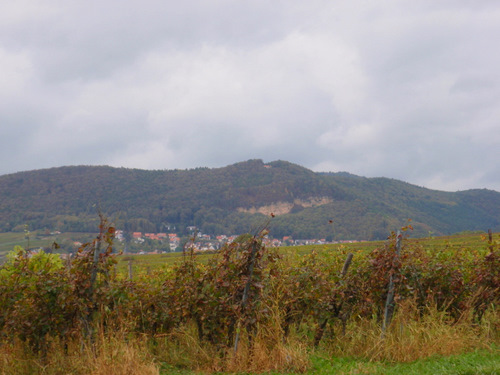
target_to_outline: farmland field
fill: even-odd
[[[445,251],[449,253],[457,252],[461,253],[466,252],[485,252],[485,241],[487,237],[487,232],[479,233],[475,233],[459,234],[447,236],[433,237],[414,239],[406,239],[409,244],[419,245],[430,251],[441,252]],[[134,272],[144,273],[152,270],[183,261],[183,254],[179,252],[175,253],[163,254],[151,254],[137,255],[129,254],[118,257],[118,269],[123,273],[127,272],[129,260],[132,262]],[[320,253],[339,252],[344,252],[348,251],[360,253],[367,253],[379,247],[383,246],[384,241],[369,241],[363,242],[337,244],[313,245],[291,246],[284,246],[280,247],[280,251],[284,254],[297,254],[302,255],[310,253],[313,251]],[[197,253],[196,257],[201,262],[206,262],[213,254]],[[495,234],[496,238],[500,234]]]
[[[429,249],[439,250],[443,248],[463,251],[483,248],[484,240],[487,236],[486,232],[474,232],[476,233],[459,234],[447,236],[413,239],[409,238],[408,241],[420,244]],[[182,260],[182,253],[171,253],[167,254],[149,254],[139,255],[129,254],[119,258],[120,262],[119,266],[121,270],[125,270],[125,262],[132,260],[135,268],[144,271],[149,267],[151,269],[159,267],[164,264],[171,264]],[[283,252],[305,254],[313,250],[320,252],[325,251],[334,251],[340,248],[350,249],[358,251],[370,251],[382,245],[384,241],[369,241],[362,242],[339,244],[288,246],[284,246],[280,248]],[[29,246],[33,248],[40,247],[49,247],[55,242],[60,243],[77,241],[84,242],[90,241],[97,235],[90,233],[70,232],[58,234],[44,235],[35,232],[30,234]],[[20,246],[26,248],[28,245],[28,240],[24,232],[9,232],[5,233],[0,233],[0,263],[7,253],[13,250],[14,246]],[[199,256],[202,259],[206,256]]]
[[[54,242],[63,243],[76,241],[85,242],[90,240],[95,237],[95,234],[89,233],[72,232],[57,234],[40,234],[36,232],[29,234],[29,241],[24,232],[8,232],[6,233],[0,233],[0,260],[5,257],[5,254],[13,250],[14,246],[20,246],[24,248],[28,247],[28,243],[30,248],[45,247],[50,247]]]

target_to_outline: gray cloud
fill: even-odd
[[[204,166],[217,167],[252,158],[288,160],[316,170],[343,170],[366,176],[386,176],[437,189],[454,190],[485,187],[500,191],[499,155],[500,81],[500,54],[495,46],[500,30],[500,6],[494,1],[470,2],[388,1],[383,4],[358,1],[189,1],[120,1],[112,0],[81,2],[29,0],[0,4],[0,143],[1,173],[72,164],[108,164],[116,166],[165,169]]]

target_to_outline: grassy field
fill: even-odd
[[[50,247],[55,242],[61,244],[66,242],[71,243],[75,241],[85,242],[91,240],[95,235],[88,233],[77,233],[73,232],[54,235],[44,235],[36,233],[30,233],[29,240],[24,232],[8,232],[6,233],[0,233],[0,259],[3,257],[16,246],[20,246],[24,248],[31,247],[29,248]]]
[[[408,363],[396,363],[376,362],[362,359],[342,358],[330,358],[320,354],[315,354],[311,356],[311,369],[304,373],[304,375],[325,375],[329,374],[344,375],[398,375],[402,374],[409,375],[496,375],[500,374],[500,348],[495,347],[490,350],[478,350],[463,354],[444,357],[435,357]],[[194,372],[175,368],[168,366],[163,366],[160,371],[160,375],[192,375],[197,374]],[[273,375],[281,374],[286,375],[297,374],[295,373],[278,373],[272,372]]]
[[[458,234],[449,236],[431,237],[416,239],[411,239],[411,232],[408,242],[421,244],[430,251],[442,251],[443,249],[459,251],[477,251],[484,250],[487,233],[479,233]],[[170,253],[168,254],[122,255],[118,257],[118,272],[128,272],[128,262],[132,261],[133,274],[149,272],[166,265],[182,261],[183,253]],[[342,248],[357,252],[370,251],[383,245],[383,241],[363,242],[339,244],[311,245],[281,247],[280,251],[287,253],[306,254],[312,251],[321,252],[335,251]],[[92,239],[95,235],[88,233],[64,233],[56,235],[43,236],[32,232],[29,241],[29,247],[49,247],[55,242],[60,243],[76,241],[84,242]],[[17,245],[27,248],[28,240],[23,232],[10,232],[8,233],[0,233],[0,264],[7,253]],[[203,262],[211,256],[210,254],[198,254],[197,259]],[[493,235],[498,239],[498,234]]]
[[[364,374],[397,375],[403,374],[408,375],[441,374],[465,374],[487,375],[500,374],[500,351],[496,347],[492,351],[486,350],[481,350],[463,354],[446,357],[436,357],[417,361],[409,363],[395,363],[373,362],[366,360],[360,360],[345,358],[339,358],[333,359],[320,356],[314,356],[312,360],[314,368],[306,373],[311,375],[336,374]]]
[[[416,239],[408,238],[408,243],[417,243],[423,246],[431,252],[447,250],[461,252],[484,251],[488,233],[481,233],[458,234],[449,236],[433,237]],[[132,275],[147,274],[163,267],[182,261],[184,255],[180,253],[170,253],[166,254],[134,254],[118,255],[117,272],[127,276],[129,272],[129,264],[132,264]],[[337,244],[290,246],[281,247],[280,251],[284,253],[291,253],[302,255],[315,251],[319,253],[346,250],[359,253],[368,252],[383,245],[385,241],[364,242]],[[29,247],[50,247],[53,242],[71,244],[76,240],[83,242],[91,240],[95,235],[88,233],[66,233],[46,236],[31,232],[29,242]],[[17,245],[27,248],[28,242],[25,233],[0,233],[0,264],[5,259],[5,255]],[[205,262],[213,255],[199,252],[196,256],[198,261]],[[496,239],[500,234],[494,234]]]
[[[407,240],[409,244],[419,243],[430,252],[448,250],[446,251],[469,252],[475,251],[484,252],[487,239],[487,233],[470,233],[466,234],[459,234],[448,236],[422,238],[418,239],[412,239],[411,237]],[[147,273],[157,269],[183,260],[183,253],[170,253],[167,254],[122,255],[118,257],[118,271],[123,273],[128,272],[128,263],[132,263],[133,273]],[[290,246],[281,247],[280,251],[284,253],[293,253],[301,255],[315,251],[319,253],[337,251],[341,249],[359,253],[368,252],[384,245],[384,241],[371,241],[369,242],[364,242],[337,244]],[[213,255],[199,252],[196,256],[199,261],[205,262]],[[494,236],[497,240],[499,236],[497,232]]]

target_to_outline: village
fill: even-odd
[[[153,254],[182,251],[185,243],[188,242],[188,246],[195,251],[202,252],[219,250],[223,245],[232,243],[240,236],[236,235],[211,235],[197,232],[195,227],[188,227],[192,234],[188,239],[180,237],[177,233],[153,233],[133,232],[128,235],[130,241],[138,251],[133,251],[129,250],[125,247],[124,253],[131,252],[139,254]],[[310,245],[320,245],[332,243],[355,243],[363,241],[351,240],[329,242],[325,239],[294,239],[290,236],[285,236],[280,239],[264,236],[263,243],[269,247],[293,246]],[[121,230],[117,230],[115,236],[120,243],[125,243],[127,234]],[[144,248],[140,247],[144,244]]]

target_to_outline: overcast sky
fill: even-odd
[[[0,2],[0,174],[65,165],[107,165],[151,169],[220,167],[249,159],[286,160],[317,171],[345,171],[367,177],[384,176],[435,189],[451,191],[479,188],[500,189],[500,1],[496,0],[388,0],[374,1],[258,0],[156,1],[140,0],[20,0]]]

